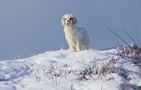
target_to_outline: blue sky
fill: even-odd
[[[22,56],[24,53],[26,57],[31,53],[38,54],[43,52],[41,51],[60,50],[61,48],[66,49],[70,48],[69,47],[65,38],[64,32],[60,22],[63,15],[69,13],[67,14],[72,14],[76,17],[78,21],[77,25],[82,26],[86,28],[91,40],[90,48],[98,50],[99,49],[108,48],[112,46],[117,46],[117,44],[119,44],[123,45],[124,43],[118,38],[108,31],[108,27],[110,28],[123,38],[129,43],[133,43],[132,42],[126,34],[122,31],[122,27],[126,29],[127,31],[135,40],[137,42],[135,30],[135,28],[137,29],[140,40],[141,40],[141,0],[84,0],[30,0],[0,0],[0,60],[15,59],[18,55]]]

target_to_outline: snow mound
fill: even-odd
[[[140,90],[141,88],[141,67],[139,62],[137,63],[136,64],[134,60],[127,59],[123,59],[117,56],[118,50],[114,49],[110,49],[112,50],[102,50],[104,51],[96,50],[89,50],[78,52],[72,52],[68,50],[63,50],[46,52],[29,58],[23,59],[14,60],[0,61],[0,90],[114,90],[125,89],[129,88],[132,90],[137,89],[135,90]]]

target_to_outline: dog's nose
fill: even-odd
[[[67,22],[70,22],[70,20],[67,20]]]

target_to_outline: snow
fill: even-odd
[[[50,51],[31,57],[23,59],[11,60],[6,60],[0,61],[0,90],[121,90],[128,87],[132,90],[137,89],[135,90],[140,90],[141,84],[141,67],[138,65],[136,65],[134,60],[128,59],[123,59],[115,54],[119,51],[115,49],[114,49],[99,51],[101,50],[94,50],[89,50],[77,52],[72,52],[68,50]]]

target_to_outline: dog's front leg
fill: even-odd
[[[76,47],[73,45],[69,43],[70,49],[71,51],[75,52],[76,51]]]
[[[83,50],[82,45],[79,41],[77,44],[77,51],[79,51]]]

